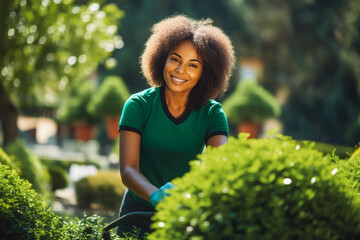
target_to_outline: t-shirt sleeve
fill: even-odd
[[[132,131],[140,134],[141,136],[145,122],[146,110],[144,102],[140,98],[135,96],[131,96],[125,103],[123,107],[122,113],[120,118],[118,130],[123,130]]]
[[[215,103],[209,110],[209,114],[207,131],[205,139],[206,143],[210,137],[217,135],[223,135],[228,136],[229,134],[229,128],[227,119],[222,107],[220,103]]]

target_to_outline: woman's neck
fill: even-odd
[[[176,118],[180,117],[184,112],[185,112],[188,100],[189,93],[177,93],[170,90],[165,86],[165,97],[167,106],[171,114]]]

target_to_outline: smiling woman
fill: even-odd
[[[124,105],[119,125],[120,137],[120,170],[123,183],[128,188],[120,208],[120,216],[137,211],[154,211],[154,207],[168,195],[167,189],[177,187],[170,183],[175,177],[180,177],[189,170],[189,161],[196,159],[197,155],[203,151],[205,145],[216,147],[226,143],[229,130],[226,117],[221,105],[213,99],[225,92],[234,62],[234,54],[231,42],[221,29],[211,25],[212,20],[194,20],[182,15],[167,18],[154,25],[152,34],[148,40],[143,54],[141,58],[141,65],[143,73],[151,87],[141,92],[131,95]],[[150,219],[141,219],[140,221],[119,225],[118,234],[123,236],[135,226],[149,232]]]

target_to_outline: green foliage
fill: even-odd
[[[200,160],[191,162],[191,170],[181,178],[176,179],[172,182],[179,187],[170,191],[170,196],[163,199],[157,207],[153,225],[156,231],[149,236],[148,240],[161,239],[277,239],[360,239],[360,200],[356,193],[351,189],[347,180],[336,176],[336,170],[327,157],[312,148],[313,143],[305,142],[300,144],[286,137],[280,135],[278,139],[274,138],[264,139],[249,139],[245,134],[236,139],[231,137],[228,143],[217,148],[208,148],[206,153],[198,156]]]
[[[75,218],[75,222],[65,222],[65,227],[66,231],[65,231],[67,239],[72,240],[90,240],[88,239],[95,240],[120,240],[120,238],[116,235],[112,233],[108,232],[105,236],[106,237],[102,238],[102,231],[104,227],[102,224],[104,218],[101,217],[96,215],[88,216],[84,214],[84,215],[83,219],[81,219]]]
[[[22,173],[21,177],[29,181],[37,192],[44,194],[49,190],[50,186],[50,176],[45,167],[41,163],[39,159],[28,149],[23,141],[18,139],[6,147],[6,151],[8,155],[13,156],[19,164],[19,167]]]
[[[7,166],[0,164],[0,229],[0,238],[4,240],[11,240],[15,239],[19,240],[32,239],[60,239],[62,236],[62,222],[51,210],[48,204],[46,204],[43,198],[39,197],[35,191],[31,188],[31,184],[27,181],[20,178],[15,171],[9,169]]]
[[[280,106],[274,96],[260,85],[254,81],[246,80],[240,82],[233,93],[223,102],[224,111],[226,112],[229,121],[234,124],[237,124],[241,122],[262,122],[270,118],[279,116],[281,112]]]
[[[103,227],[103,218],[95,215],[91,216],[85,216],[81,219],[75,218],[75,221],[65,221],[53,213],[50,207],[43,198],[39,196],[31,187],[31,185],[28,181],[21,179],[15,171],[10,170],[8,166],[0,164],[0,239],[5,240],[51,239],[54,240],[66,239],[77,240],[101,240]],[[119,240],[120,238],[112,232],[108,232],[104,240],[110,239]]]
[[[123,105],[130,95],[129,91],[128,91],[127,87],[121,78],[117,76],[109,76],[105,78],[100,87],[93,97],[88,107],[89,112],[96,116],[104,118],[108,116],[120,116],[122,111]]]
[[[7,155],[4,151],[4,150],[0,148],[0,162],[1,164],[6,165],[10,167],[10,169],[15,170],[20,176],[21,172],[21,171],[18,165],[19,165],[15,158],[12,158]]]
[[[58,189],[66,188],[68,186],[69,182],[68,176],[66,171],[64,169],[60,167],[55,165],[52,165],[48,167],[48,170],[50,174],[51,178],[51,182],[52,190],[55,191]]]
[[[78,87],[73,89],[73,91],[69,97],[67,98],[65,103],[59,108],[58,113],[58,117],[61,122],[72,124],[75,123],[91,123],[93,124],[100,120],[93,116],[87,109],[88,105],[96,91],[95,85],[93,82],[85,80]]]
[[[2,72],[0,76],[0,83],[3,84],[13,103],[20,107],[27,107],[31,105],[48,105],[57,106],[56,94],[65,91],[67,85],[76,86],[78,81],[84,79],[95,71],[100,63],[110,56],[112,51],[122,47],[123,43],[117,32],[119,21],[125,14],[113,4],[104,4],[104,0],[97,3],[93,1],[81,2],[73,0],[55,1],[33,1],[11,0],[2,6],[1,27],[1,45],[0,68]]]
[[[77,202],[80,207],[90,207],[91,204],[97,204],[106,209],[118,210],[123,196],[126,188],[122,183],[119,171],[110,171],[100,171],[95,175],[91,175],[81,179],[75,183],[75,189]]]
[[[351,186],[354,190],[360,194],[360,148],[358,148],[349,159],[341,159],[334,157],[335,160],[336,158],[336,164],[339,171],[339,175],[344,178],[348,179],[351,182]]]

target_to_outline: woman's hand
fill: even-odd
[[[176,188],[177,187],[173,184],[169,182],[166,183],[166,184],[161,187],[160,188],[160,189],[154,192],[150,197],[150,203],[155,207],[165,196],[169,196],[170,194],[166,191],[172,188]]]

